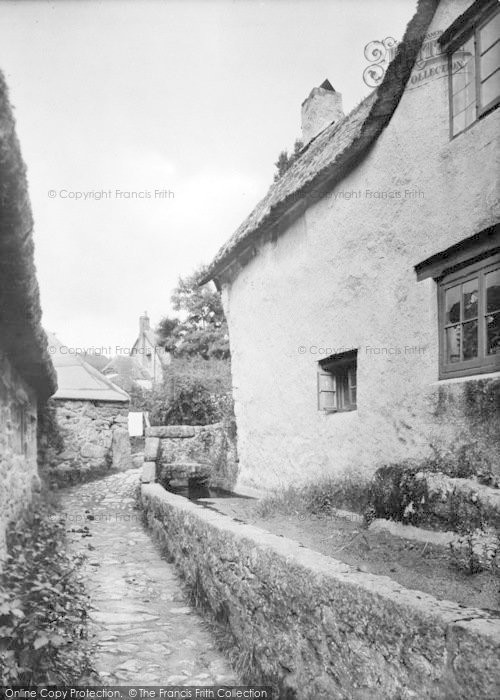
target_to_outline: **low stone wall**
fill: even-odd
[[[0,561],[5,554],[5,533],[8,523],[30,504],[33,493],[41,489],[37,469],[37,403],[35,393],[23,380],[0,349]]]
[[[51,455],[47,469],[49,479],[64,485],[86,480],[107,473],[112,469],[121,470],[131,468],[131,452],[127,421],[129,408],[127,403],[89,401],[55,400],[57,419],[64,444],[63,451]]]
[[[155,463],[157,479],[166,486],[171,480],[195,478],[205,479],[209,486],[231,490],[236,482],[237,472],[236,434],[232,424],[222,422],[204,426],[154,426],[146,429],[146,437],[144,459],[145,463]]]
[[[394,519],[417,525],[424,525],[439,529],[460,531],[471,530],[487,525],[500,529],[500,489],[486,486],[473,479],[455,478],[439,472],[424,471],[417,466],[394,465],[380,468],[375,475],[371,489],[371,502],[378,517]]]
[[[406,590],[390,579],[356,571],[347,565],[302,547],[298,543],[237,522],[166,491],[158,484],[142,485],[142,501],[149,524],[199,600],[203,600],[218,620],[224,621],[233,636],[248,672],[248,681],[278,685],[280,698],[312,700],[323,699],[367,700],[443,698],[461,699],[498,697],[500,685],[500,619],[490,619],[485,611],[464,608],[417,591]]]

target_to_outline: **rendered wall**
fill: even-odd
[[[14,369],[6,356],[0,349],[0,560],[5,553],[5,531],[8,523],[22,512],[30,503],[33,493],[39,490],[40,484],[37,469],[37,404],[35,394]],[[25,423],[22,431],[21,420]],[[25,418],[21,419],[21,411]]]
[[[274,242],[260,247],[256,256],[222,290],[229,325],[241,485],[273,489],[358,467],[370,472],[382,464],[412,458],[424,460],[438,452],[456,460],[475,444],[475,459],[499,471],[500,378],[438,382],[437,292],[434,280],[416,281],[415,264],[498,221],[500,111],[496,110],[450,141],[447,78],[443,72],[430,76],[417,67],[388,126],[360,165]],[[317,410],[317,364],[320,359],[341,350],[358,347],[358,411],[327,415]],[[443,0],[428,30],[430,35],[444,29],[472,3],[461,0]],[[492,396],[478,420],[474,405],[476,392],[479,404],[482,396]],[[478,421],[482,427],[478,442]]]

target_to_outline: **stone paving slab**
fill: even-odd
[[[163,559],[142,522],[141,512],[135,509],[135,490],[140,480],[140,470],[130,470],[90,483],[75,486],[63,492],[62,502],[67,525],[69,545],[73,551],[87,555],[83,568],[91,601],[91,628],[97,647],[95,667],[103,682],[107,684],[187,685],[235,685],[238,681],[228,661],[218,650],[207,626],[197,612],[187,604],[174,566]]]

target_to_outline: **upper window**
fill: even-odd
[[[455,136],[500,102],[500,11],[498,7],[494,12],[471,19],[466,26],[466,30],[448,46],[448,57],[451,122],[451,135]]]
[[[500,255],[497,254],[443,278],[439,285],[441,372],[441,376],[458,376],[492,371],[500,369]]]
[[[328,412],[354,411],[357,406],[357,349],[328,357],[319,362],[318,377],[318,409]]]

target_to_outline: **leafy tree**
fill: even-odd
[[[197,356],[206,360],[210,358],[229,359],[228,330],[219,292],[208,285],[198,286],[205,269],[201,268],[185,278],[180,278],[171,298],[174,310],[179,311],[183,320],[167,317],[163,318],[157,330],[160,341],[164,347],[178,357],[192,357]]]
[[[162,318],[157,329],[157,335],[164,348],[169,352],[174,353],[179,327],[181,322],[179,318],[166,316]]]

